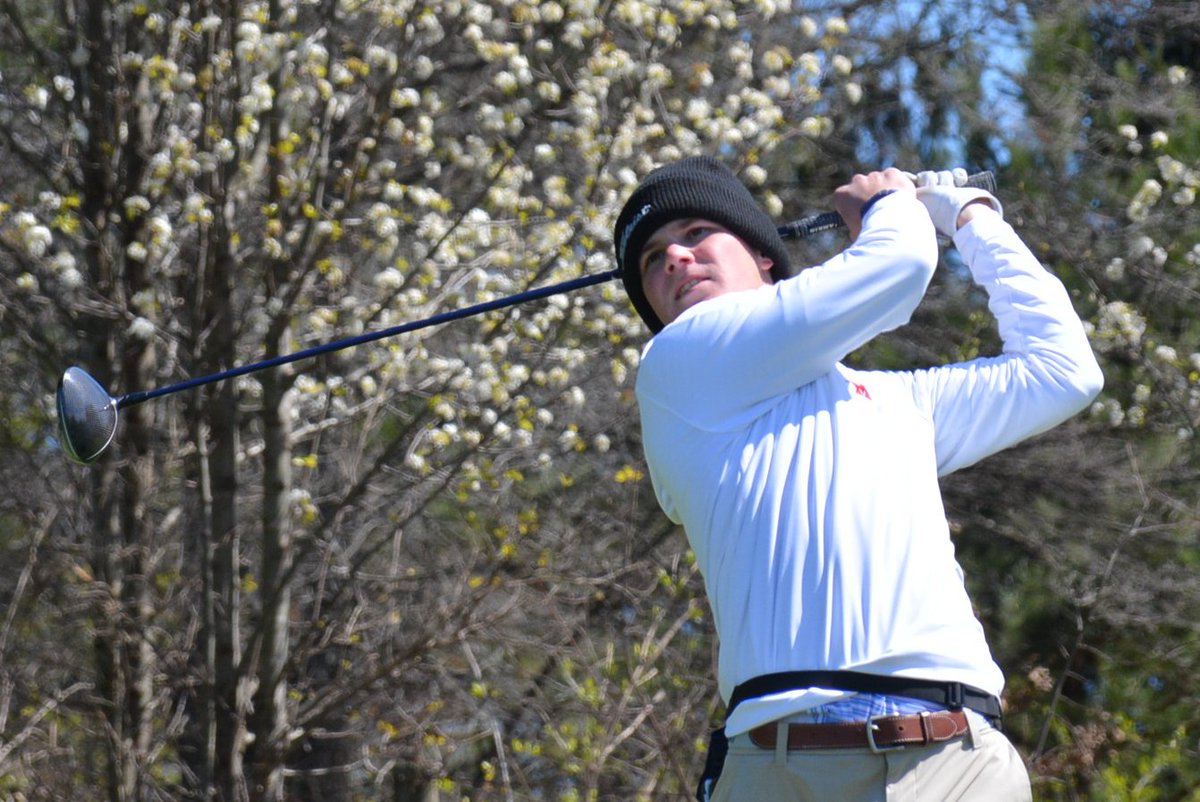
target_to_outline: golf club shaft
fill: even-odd
[[[117,409],[134,405],[166,395],[364,344],[425,328],[606,282],[620,277],[619,268],[553,284],[398,325],[271,358],[154,389],[130,392],[115,399]],[[778,227],[779,235],[785,239],[804,238],[820,232],[845,227],[844,222],[838,212],[830,211],[806,217]],[[994,175],[989,171],[968,176],[967,185],[995,192],[996,186]]]
[[[539,299],[612,280],[619,276],[619,270],[613,270],[577,278],[511,295],[387,328],[339,340],[203,376],[197,377],[155,389],[131,392],[115,399],[117,408],[123,408],[177,392],[329,353],[432,326]]]

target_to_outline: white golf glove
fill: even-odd
[[[914,174],[906,174],[918,188],[936,186],[952,186],[961,187],[966,186],[968,179],[968,172],[963,168],[955,168],[951,170],[935,171],[924,171]]]
[[[917,197],[926,207],[937,231],[945,237],[952,238],[957,231],[957,220],[964,206],[972,202],[982,200],[986,202],[998,213],[1003,215],[1002,205],[993,195],[985,190],[965,186],[968,174],[962,167],[953,170],[937,171],[923,171],[910,176],[917,187]]]

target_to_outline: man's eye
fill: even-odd
[[[688,238],[693,242],[702,239],[713,231],[712,227],[707,225],[697,225],[688,229],[687,234]]]
[[[656,250],[644,255],[642,263],[642,272],[644,273],[656,266],[662,260],[663,250]]]

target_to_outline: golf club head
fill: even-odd
[[[117,402],[98,381],[81,368],[72,366],[65,371],[58,385],[57,395],[58,424],[61,447],[71,460],[84,464],[92,463],[109,445],[115,436],[118,418]]]

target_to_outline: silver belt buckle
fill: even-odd
[[[901,750],[905,748],[905,743],[897,744],[890,746],[879,746],[875,740],[875,733],[878,727],[875,723],[876,719],[880,719],[888,717],[887,715],[870,716],[866,721],[866,736],[869,749],[872,753],[879,754]]]

